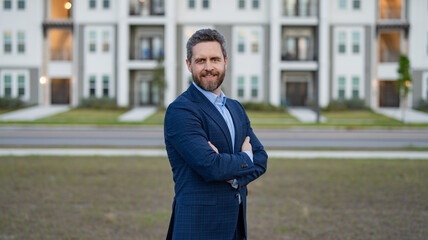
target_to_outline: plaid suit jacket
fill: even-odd
[[[244,212],[244,223],[246,233],[246,202],[247,190],[246,185],[260,176],[266,171],[267,163],[267,155],[262,145],[254,134],[244,108],[236,100],[228,99],[226,105],[233,119],[235,130],[235,146],[233,146],[227,125],[222,116],[209,100],[192,85],[169,106],[165,116],[164,133],[166,148],[172,169],[175,186],[175,194],[167,239],[182,240],[200,239],[221,240],[233,239],[238,219],[239,207],[239,201],[238,194],[240,194]],[[253,151],[253,163],[246,153],[241,152],[241,146],[246,136],[250,136],[250,141]],[[236,190],[226,181],[237,178],[239,186]],[[207,144],[209,140],[219,149],[219,155]]]

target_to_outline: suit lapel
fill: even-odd
[[[188,90],[192,96],[192,101],[198,102],[202,110],[219,126],[227,140],[227,143],[229,147],[229,149],[232,153],[233,148],[232,147],[232,143],[230,133],[227,125],[223,117],[219,112],[215,106],[195,87],[194,87],[192,83]]]
[[[237,109],[233,106],[235,106],[235,104],[232,104],[231,105],[230,100],[226,102],[226,106],[232,118],[234,126],[235,132],[235,141],[234,152],[239,152],[241,151],[240,147],[239,140],[243,132],[243,129],[241,128],[242,122],[241,124],[241,119],[239,118]]]

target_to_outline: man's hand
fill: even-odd
[[[217,153],[219,153],[218,149],[209,141],[208,142],[209,146]]]
[[[253,153],[252,150],[252,145],[250,143],[250,138],[251,137],[247,136],[244,141],[241,148],[241,152],[248,151],[252,152],[251,153],[251,154]]]

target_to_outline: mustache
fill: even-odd
[[[215,76],[219,75],[219,72],[213,70],[211,71],[205,71],[200,75],[205,76],[210,75]]]

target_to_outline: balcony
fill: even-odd
[[[390,20],[395,19],[397,20],[402,19],[402,15],[403,11],[402,6],[402,0],[379,0],[379,19],[382,20]]]
[[[149,16],[164,16],[165,14],[165,7],[164,0],[129,0],[129,15],[132,16],[148,17]]]
[[[316,47],[315,40],[315,29],[311,27],[301,27],[303,28],[295,27],[283,27],[282,39],[281,61],[317,61]]]
[[[130,40],[130,54],[129,56],[130,60],[142,60],[146,61],[151,60],[156,60],[164,56],[164,31],[162,27],[148,27],[132,26],[130,31],[131,35]]]
[[[72,59],[72,34],[71,30],[63,29],[50,29],[49,32],[50,54],[50,60],[53,61],[71,61]]]
[[[318,0],[283,0],[282,3],[282,14],[284,17],[299,18],[306,18],[317,17],[318,15]]]
[[[389,62],[398,62],[399,60],[399,56],[401,51],[400,48],[400,32],[392,32],[388,33],[380,33],[379,38],[379,62],[384,63]]]

